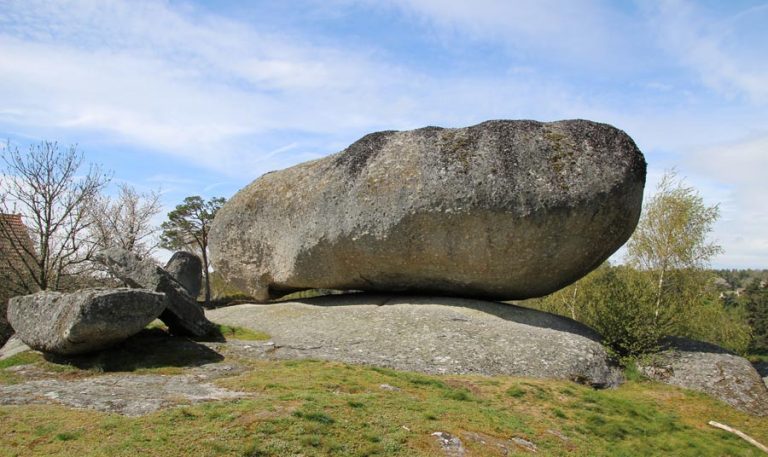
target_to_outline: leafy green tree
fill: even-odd
[[[664,176],[655,195],[648,201],[636,231],[628,245],[628,266],[612,267],[604,265],[572,285],[547,297],[533,302],[533,306],[570,317],[591,326],[603,334],[606,343],[621,357],[640,355],[657,349],[665,335],[674,335],[704,340],[743,353],[749,342],[749,328],[739,307],[725,307],[719,297],[712,272],[705,269],[711,257],[721,251],[719,246],[706,240],[718,215],[717,206],[706,206],[695,189],[685,186],[672,172]]]
[[[667,334],[672,333],[674,328],[673,315],[669,314],[658,316],[654,314],[655,295],[652,286],[653,279],[647,274],[626,266],[619,266],[602,270],[583,290],[584,312],[584,320],[603,335],[604,343],[621,357],[636,356],[658,350],[661,339]]]
[[[712,257],[723,251],[720,246],[707,240],[713,225],[719,216],[718,205],[708,206],[704,204],[703,199],[695,189],[684,184],[683,180],[677,177],[676,171],[666,171],[654,194],[645,206],[636,230],[627,245],[627,260],[630,265],[652,273],[655,277],[655,294],[654,317],[659,320],[665,306],[670,307],[674,300],[675,282],[669,273],[674,272],[678,280],[684,278],[686,273],[698,273],[707,267]]]
[[[745,311],[747,315],[747,319],[752,329],[752,340],[750,346],[751,350],[757,352],[764,352],[768,353],[768,288],[761,286],[761,280],[756,280],[746,289]]]
[[[207,201],[199,196],[191,196],[184,199],[183,203],[178,205],[168,215],[168,221],[162,223],[161,247],[171,250],[186,250],[201,255],[205,284],[205,302],[209,303],[211,297],[208,252],[208,236],[211,224],[217,212],[226,202],[225,198],[215,197]]]

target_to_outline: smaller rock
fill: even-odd
[[[387,391],[400,391],[401,389],[397,387],[387,384],[382,384],[378,387],[381,389]]]
[[[30,347],[25,344],[20,340],[18,336],[14,334],[14,335],[10,337],[2,347],[0,347],[0,360],[4,360],[20,353],[30,350]]]
[[[202,283],[202,270],[203,266],[200,257],[189,252],[181,251],[174,253],[164,268],[175,280],[183,286],[191,297],[196,298],[199,296]]]
[[[653,356],[650,360],[639,366],[640,371],[646,376],[654,380],[706,393],[742,411],[759,416],[768,416],[768,389],[755,368],[745,359],[729,352],[721,347],[712,344],[676,337],[670,337],[665,342],[665,350]]]
[[[562,441],[568,443],[566,442],[570,442],[570,439],[560,431],[558,430],[552,429],[548,429],[547,432],[548,433],[558,438]]]
[[[202,337],[210,334],[214,331],[215,327],[205,316],[202,308],[180,283],[175,280],[169,273],[149,259],[142,259],[133,253],[119,248],[110,248],[100,253],[98,258],[110,271],[113,275],[126,283],[129,287],[144,288],[164,293],[165,297],[166,308],[159,317],[168,326],[170,331],[175,334]]]
[[[441,448],[446,456],[453,457],[461,457],[466,455],[466,450],[460,439],[446,432],[438,432],[431,433],[431,435],[436,437]]]
[[[64,355],[80,354],[103,349],[121,341],[137,333],[158,317],[165,307],[163,294],[146,290],[122,288],[118,289],[85,289],[69,294],[47,291],[12,298],[9,303],[8,314],[9,321],[22,341],[34,349],[49,353]]]
[[[517,437],[513,437],[511,441],[515,443],[516,445],[525,449],[531,452],[536,453],[538,449],[537,450],[537,446],[533,443],[529,441],[522,438]]]

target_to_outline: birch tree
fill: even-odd
[[[679,178],[673,169],[665,173],[657,187],[656,192],[646,204],[636,230],[627,245],[627,261],[631,266],[651,272],[655,277],[654,321],[658,321],[675,289],[671,274],[682,275],[693,275],[706,268],[713,257],[723,251],[721,247],[708,239],[713,225],[719,217],[719,209],[717,205],[707,206],[698,192],[693,188],[688,186]]]

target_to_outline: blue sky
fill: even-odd
[[[114,171],[115,180],[125,180],[140,189],[161,189],[168,210],[188,195],[229,196],[262,173],[337,152],[367,132],[385,129],[409,129],[429,125],[459,127],[497,118],[550,120],[584,118],[610,123],[630,133],[649,160],[649,194],[665,169],[673,167],[701,192],[708,204],[720,204],[721,216],[713,236],[726,250],[714,263],[717,267],[768,267],[768,172],[768,1],[729,1],[471,0],[297,0],[289,1],[0,0],[0,137],[22,146],[45,139],[78,144],[88,159]]]

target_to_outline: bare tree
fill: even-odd
[[[89,165],[86,173],[78,174],[83,163],[83,156],[74,145],[62,151],[56,142],[44,142],[29,146],[27,153],[8,143],[2,150],[2,175],[0,183],[0,210],[4,213],[22,214],[32,242],[25,241],[6,224],[0,224],[0,233],[7,241],[6,245],[16,262],[11,268],[17,280],[28,281],[23,283],[26,292],[49,289],[56,290],[73,286],[81,275],[85,275],[92,270],[91,259],[96,248],[89,230],[93,219],[90,215],[94,200],[111,178],[95,165]],[[8,263],[11,256],[4,255],[2,260]]]
[[[94,199],[92,214],[92,230],[97,246],[101,249],[112,247],[118,247],[133,252],[142,257],[151,256],[154,250],[158,247],[159,241],[157,237],[159,227],[152,225],[152,218],[161,212],[160,194],[157,190],[144,193],[139,193],[130,185],[124,183],[119,185],[119,194],[113,199],[102,195]]]

